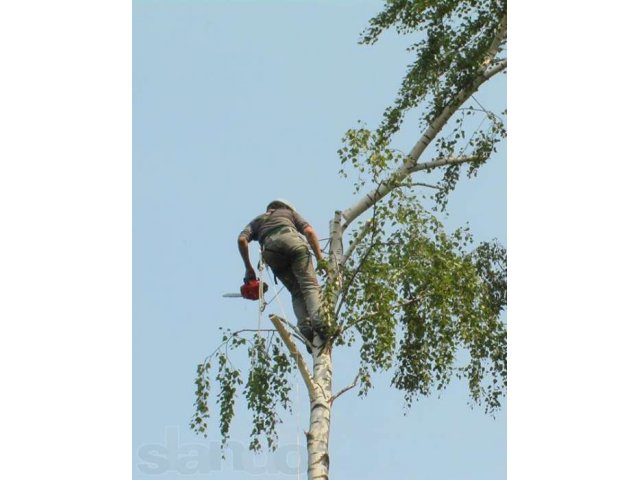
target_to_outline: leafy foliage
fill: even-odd
[[[208,401],[210,389],[209,373],[213,357],[217,360],[217,373],[216,378],[219,388],[216,399],[219,411],[219,428],[222,438],[222,448],[226,447],[229,437],[230,424],[234,414],[237,389],[244,384],[243,394],[253,417],[250,445],[250,450],[261,451],[265,439],[268,449],[273,450],[277,447],[277,426],[280,422],[278,409],[291,410],[290,398],[291,384],[289,377],[293,367],[292,361],[284,350],[281,340],[270,331],[256,332],[251,341],[242,335],[246,331],[232,332],[228,330],[223,334],[223,343],[197,367],[195,413],[189,427],[199,434],[207,434],[208,424],[207,420],[210,416]],[[234,367],[231,361],[231,352],[241,347],[246,347],[250,368],[245,382],[241,370]]]
[[[360,394],[365,395],[372,385],[371,373],[381,370],[394,370],[392,385],[405,392],[405,402],[410,406],[416,397],[444,389],[454,376],[467,379],[471,399],[491,412],[498,408],[506,387],[506,328],[501,316],[506,304],[506,250],[496,242],[479,244],[474,249],[472,234],[466,229],[458,229],[449,235],[435,216],[423,207],[425,195],[419,193],[415,172],[405,178],[395,176],[408,157],[389,146],[409,110],[420,108],[420,128],[424,128],[452,104],[457,108],[446,129],[435,139],[432,160],[468,157],[470,162],[447,165],[436,185],[419,184],[436,190],[431,196],[435,211],[445,211],[449,195],[454,189],[464,168],[468,177],[476,176],[479,167],[496,151],[497,144],[506,137],[506,128],[501,117],[487,110],[473,96],[471,104],[456,106],[455,96],[470,85],[479,72],[502,59],[496,53],[504,49],[506,39],[506,1],[439,0],[435,1],[395,0],[388,2],[382,12],[372,19],[361,40],[365,44],[375,44],[384,30],[394,27],[401,33],[419,38],[410,48],[417,56],[409,67],[393,105],[386,109],[380,126],[374,132],[361,125],[346,132],[340,151],[342,177],[354,172],[355,194],[368,186],[374,191],[381,185],[391,186],[391,193],[373,206],[373,218],[361,223],[353,238],[361,239],[345,267],[343,287],[338,308],[343,335],[336,343],[353,344],[355,329],[360,339],[361,381]],[[419,170],[430,174],[435,168]]]
[[[371,20],[368,28],[362,34],[360,43],[372,45],[378,41],[383,32],[391,28],[414,40],[408,50],[415,52],[415,60],[409,66],[393,104],[385,110],[381,124],[371,136],[375,139],[366,149],[371,155],[384,156],[383,152],[388,151],[393,136],[400,128],[408,112],[415,109],[419,111],[419,122],[421,131],[448,107],[455,106],[455,113],[448,123],[448,129],[435,139],[432,159],[441,159],[464,156],[478,159],[466,165],[468,177],[474,176],[479,168],[496,150],[497,144],[507,136],[503,118],[488,110],[472,96],[473,103],[463,106],[456,106],[456,95],[471,84],[478,73],[504,59],[500,53],[506,53],[506,0],[389,0],[383,10]],[[445,211],[448,195],[458,183],[463,165],[455,164],[447,167],[438,183],[438,190],[432,197],[439,211]],[[353,142],[353,131],[348,132],[343,140],[348,149],[341,152],[342,156],[353,156],[362,146]]]
[[[280,421],[277,412],[278,404],[290,411],[290,404],[289,395],[291,388],[287,375],[292,371],[292,366],[286,354],[281,351],[281,342],[278,338],[271,336],[273,342],[269,353],[265,338],[257,335],[252,346],[249,350],[252,359],[251,366],[244,392],[248,406],[253,415],[250,449],[256,451],[262,450],[260,436],[265,436],[269,450],[275,450],[277,443],[277,425]]]
[[[405,392],[406,405],[411,404],[417,395],[428,395],[434,390],[443,390],[454,375],[468,379],[472,401],[484,404],[488,412],[498,408],[506,385],[506,330],[500,316],[506,304],[506,251],[496,243],[483,243],[472,250],[472,234],[466,229],[458,229],[449,235],[437,218],[422,207],[420,200],[411,190],[396,189],[386,200],[377,206],[373,222],[367,223],[368,233],[366,238],[354,251],[345,268],[345,286],[340,303],[342,310],[339,321],[345,333],[354,328],[361,340],[360,354],[361,370],[369,381],[362,382],[360,393],[366,394],[371,385],[370,376],[372,372],[393,369],[392,385]],[[457,365],[465,352],[469,362],[463,366]]]
[[[507,0],[388,0],[384,10],[370,20],[370,26],[362,33],[361,44],[372,44],[378,41],[382,32],[392,27],[400,34],[420,38],[408,49],[415,52],[416,58],[407,71],[394,104],[385,111],[383,122],[380,129],[382,142],[388,140],[400,127],[406,112],[426,101],[426,107],[420,117],[424,128],[447,105],[461,88],[470,82],[473,77],[487,62],[486,54],[494,39],[495,35],[506,15]]]
[[[190,423],[190,428],[196,432],[202,434],[206,437],[207,435],[209,412],[208,400],[210,392],[210,387],[209,372],[212,365],[208,359],[197,366],[197,373],[195,383],[197,387],[196,390],[196,399],[194,403],[196,410]]]
[[[469,157],[478,160],[464,164],[455,164],[447,166],[438,182],[436,193],[431,197],[437,210],[445,211],[449,195],[454,189],[460,177],[461,170],[466,169],[466,176],[470,178],[476,176],[479,168],[497,149],[498,144],[506,137],[506,128],[501,117],[491,112],[487,111],[480,104],[480,108],[468,107],[459,109],[452,121],[452,127],[449,134],[436,140],[436,158]],[[471,125],[472,130],[470,134],[466,133]],[[481,120],[477,122],[477,116],[481,116]]]

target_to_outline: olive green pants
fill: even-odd
[[[297,232],[286,230],[286,231],[272,235],[265,240],[263,246],[263,259],[270,267],[276,276],[291,293],[293,309],[297,319],[298,327],[303,335],[311,342],[313,341],[313,330],[322,331],[323,324],[321,316],[321,305],[320,288],[313,265],[312,256],[305,238]]]

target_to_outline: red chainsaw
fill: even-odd
[[[223,297],[232,298],[244,298],[250,300],[258,300],[260,297],[260,287],[262,282],[263,294],[268,291],[268,284],[257,279],[253,279],[249,280],[246,280],[240,288],[240,293],[227,293],[223,295]]]

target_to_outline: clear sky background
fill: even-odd
[[[256,328],[257,304],[242,300],[221,298],[223,293],[238,290],[244,271],[236,245],[237,233],[275,197],[290,199],[324,239],[328,234],[328,224],[334,210],[348,208],[355,200],[350,182],[340,179],[337,153],[342,135],[360,119],[374,128],[394,97],[411,56],[404,50],[409,41],[390,31],[373,47],[357,45],[359,34],[382,6],[382,2],[305,2],[283,1],[255,2],[135,1],[133,11],[133,204],[134,478],[179,478],[180,461],[154,465],[148,445],[167,445],[178,434],[180,446],[198,445],[193,458],[210,450],[217,457],[217,416],[213,415],[211,436],[206,440],[192,434],[187,427],[192,412],[195,366],[221,342],[220,328]],[[421,400],[404,416],[402,394],[389,387],[390,375],[381,375],[367,399],[361,399],[352,391],[334,405],[331,436],[331,473],[333,479],[401,478],[406,479],[500,479],[506,476],[506,411],[491,419],[481,408],[469,409],[465,384],[455,381],[442,396]],[[480,241],[495,238],[506,244],[506,156],[504,147],[473,181],[462,180],[452,197],[447,225],[454,227],[468,223]],[[207,478],[250,479],[253,465],[278,465],[278,452],[253,459],[246,450],[250,417],[240,396],[230,438],[244,447],[246,457],[240,467],[230,462],[211,468]],[[294,416],[283,416],[280,444],[295,447],[300,430],[308,429],[308,405],[301,390],[299,402],[294,402]],[[338,389],[350,383],[358,368],[357,350],[334,349],[334,386]],[[502,75],[476,96],[484,106],[502,112],[506,103],[506,79]],[[394,145],[408,152],[421,133],[414,119],[408,120]],[[288,318],[293,318],[287,291],[281,294]],[[278,471],[268,478],[295,478],[290,471]],[[267,312],[281,311],[275,301]],[[257,247],[252,245],[253,260],[257,262]],[[302,473],[305,477],[306,457],[302,457]],[[293,453],[287,465],[296,465]]]

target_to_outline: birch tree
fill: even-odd
[[[259,333],[251,330],[224,331],[221,345],[197,367],[195,413],[190,425],[193,430],[206,435],[211,411],[215,409],[223,444],[229,439],[230,425],[235,412],[237,395],[242,394],[252,415],[251,450],[277,447],[277,427],[286,411],[291,411],[290,397],[295,376],[302,377],[309,400],[309,425],[306,433],[308,479],[329,479],[329,436],[333,403],[351,389],[364,398],[374,384],[377,372],[392,371],[391,386],[403,392],[407,408],[418,398],[443,390],[455,378],[467,382],[470,399],[490,414],[499,409],[506,390],[506,328],[501,314],[506,306],[506,249],[497,242],[476,242],[467,227],[447,232],[440,218],[447,210],[447,198],[463,175],[470,178],[489,160],[506,133],[503,113],[490,111],[473,99],[473,94],[506,69],[506,0],[400,0],[389,1],[361,35],[361,44],[373,44],[390,28],[414,40],[410,47],[416,58],[409,66],[394,103],[384,111],[379,127],[371,130],[360,124],[345,133],[339,155],[342,176],[354,178],[355,203],[334,213],[330,220],[329,269],[323,280],[323,312],[331,327],[330,339],[323,348],[313,344],[310,362],[302,355],[305,339],[295,327],[277,315],[269,315],[273,327]],[[359,357],[359,368],[352,384],[333,388],[332,350],[344,347]],[[391,145],[400,128],[417,132],[415,143],[406,154]],[[244,351],[250,358],[249,372],[242,372],[232,364],[233,354]],[[418,112],[417,125],[404,122],[408,112]],[[215,396],[215,407],[208,402],[211,391]]]

